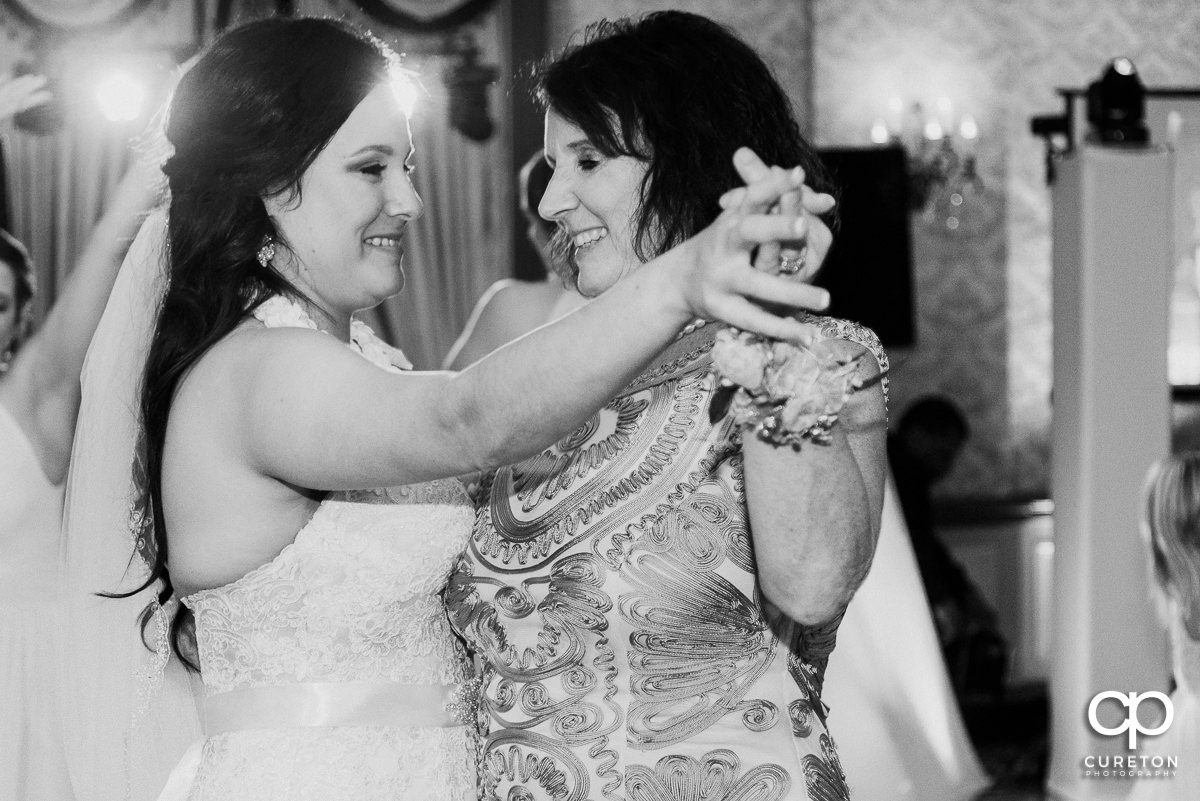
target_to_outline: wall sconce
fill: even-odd
[[[490,116],[487,89],[498,78],[499,69],[492,65],[480,63],[480,47],[470,33],[465,32],[449,37],[444,51],[454,60],[442,78],[449,92],[449,105],[450,125],[468,138],[477,142],[488,141],[494,130],[494,124]]]
[[[912,209],[930,213],[935,202],[945,195],[952,209],[961,206],[971,195],[984,189],[978,173],[975,153],[979,132],[974,117],[965,114],[955,119],[949,98],[943,97],[937,100],[937,114],[927,115],[919,102],[912,103],[906,116],[904,101],[897,96],[889,99],[889,116],[875,120],[870,133],[872,142],[902,147],[907,155]],[[958,218],[952,214],[947,217],[947,226],[953,230],[958,227]]]

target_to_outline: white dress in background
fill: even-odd
[[[439,594],[469,535],[474,513],[466,492],[457,480],[443,480],[400,488],[332,493],[320,504],[311,520],[276,558],[229,585],[198,592],[182,600],[194,611],[204,691],[205,739],[176,770],[163,797],[203,801],[386,801],[411,798],[426,801],[476,801],[476,731],[468,657],[452,632]],[[355,349],[386,370],[404,362],[403,357],[356,323]],[[276,297],[256,314],[268,326],[305,324],[302,311]]]
[[[829,659],[823,697],[836,726],[838,748],[854,801],[968,801],[989,784],[968,736],[950,684],[913,551],[893,483],[889,473],[877,551],[869,575],[852,600],[838,632],[837,645]]]
[[[1200,798],[1200,643],[1190,638],[1182,624],[1178,606],[1171,604],[1172,624],[1170,628],[1173,670],[1177,689],[1170,695],[1175,715],[1169,729],[1161,735],[1139,738],[1137,754],[1142,757],[1177,757],[1178,765],[1175,775],[1168,778],[1138,778],[1134,779],[1128,801],[1194,801]]]
[[[62,515],[63,489],[46,479],[33,447],[6,407],[0,402],[0,799],[55,801],[72,800],[63,751],[56,681],[56,648],[70,645],[61,638],[66,629],[58,556]]]

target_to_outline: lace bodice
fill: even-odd
[[[461,650],[450,630],[439,595],[454,561],[465,545],[473,514],[464,489],[456,480],[447,480],[393,490],[334,493],[320,505],[310,521],[275,559],[231,584],[193,594],[184,601],[196,613],[198,646],[206,694],[254,686],[320,681],[383,681],[446,684],[461,682],[467,674]]]
[[[418,797],[427,801],[472,801],[475,797],[475,727],[470,724],[470,662],[450,627],[440,596],[450,570],[468,539],[475,510],[458,480],[445,479],[403,487],[334,492],[322,501],[309,521],[274,559],[227,585],[194,593],[182,601],[195,612],[197,644],[205,695],[205,738],[176,769],[178,792],[169,801],[386,801]],[[409,366],[402,354],[381,341],[363,324],[353,325],[351,348],[382,369],[397,373]],[[254,315],[267,326],[316,327],[299,306],[278,296],[261,305]]]
[[[196,593],[182,600],[196,613],[198,646],[206,694],[254,686],[321,681],[384,681],[445,684],[458,683],[465,677],[464,656],[446,621],[439,594],[457,554],[465,545],[473,515],[468,496],[458,480],[448,479],[405,487],[332,493],[320,504],[310,521],[275,559],[228,585]],[[364,323],[353,322],[351,347],[381,369],[396,373],[412,367],[400,351],[380,341]],[[267,327],[317,327],[300,306],[278,295],[258,306],[254,316]]]

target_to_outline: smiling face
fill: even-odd
[[[392,88],[382,84],[364,98],[302,176],[299,196],[289,190],[263,199],[267,210],[288,248],[281,248],[273,263],[317,306],[334,321],[347,322],[351,313],[373,306],[400,291],[404,283],[402,237],[406,224],[422,214],[423,205],[410,180],[413,149],[407,120]]]
[[[578,272],[577,284],[579,292],[586,297],[596,297],[641,264],[634,247],[637,227],[636,213],[639,205],[642,181],[647,171],[646,162],[629,156],[604,156],[582,130],[551,109],[545,117],[545,154],[555,172],[538,206],[540,216],[557,223],[570,240],[570,257]]]

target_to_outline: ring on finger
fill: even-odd
[[[807,246],[798,251],[790,249],[781,249],[779,257],[779,274],[792,275],[799,273],[804,268],[807,254]]]

